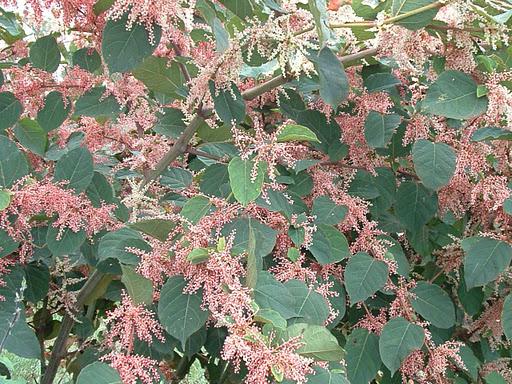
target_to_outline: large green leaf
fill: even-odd
[[[23,108],[19,100],[15,97],[13,93],[9,92],[0,92],[0,131],[1,131],[14,125],[20,116]]]
[[[77,193],[84,191],[91,182],[94,175],[93,160],[91,153],[85,147],[79,147],[62,156],[57,162],[55,167],[54,178],[55,181],[60,181],[62,180],[67,181],[66,188],[72,189]]]
[[[74,252],[79,249],[86,239],[86,232],[82,230],[75,232],[68,228],[60,229],[57,227],[49,226],[47,234],[46,240],[48,248],[52,253],[56,257],[60,256],[67,255]]]
[[[183,189],[188,187],[192,182],[193,176],[191,172],[187,170],[182,168],[173,167],[167,169],[163,172],[160,180],[161,184],[173,189]]]
[[[312,60],[314,61],[316,70],[318,74],[320,86],[320,97],[328,104],[336,108],[341,102],[347,98],[349,89],[348,80],[341,62],[328,46],[324,46]]]
[[[397,191],[395,207],[395,213],[400,222],[404,227],[413,232],[417,232],[429,221],[433,218],[437,211],[438,205],[437,195],[434,194],[418,183],[408,181],[401,184]]]
[[[385,148],[392,137],[401,120],[399,115],[395,114],[384,114],[374,111],[370,111],[365,121],[364,130],[365,138],[369,146],[373,148]]]
[[[137,67],[147,57],[151,55],[159,43],[161,36],[161,28],[155,25],[153,28],[153,41],[150,41],[150,35],[143,24],[135,23],[129,29],[127,25],[128,18],[126,13],[124,16],[116,20],[108,20],[103,31],[102,38],[102,55],[111,73],[112,72],[127,72]]]
[[[88,365],[79,372],[76,383],[79,384],[122,384],[122,380],[117,371],[108,364],[96,361]]]
[[[319,224],[316,231],[313,235],[312,243],[309,250],[318,262],[323,265],[338,262],[342,260],[350,255],[347,238],[334,226],[323,224]]]
[[[351,384],[343,374],[336,370],[331,370],[316,366],[313,367],[315,373],[307,376],[307,384]]]
[[[360,252],[349,258],[344,275],[345,287],[350,298],[352,305],[358,302],[365,300],[374,294],[380,289],[384,287],[388,277],[388,267],[386,263],[368,255],[367,253]]]
[[[422,103],[422,108],[423,112],[455,119],[466,119],[480,115],[487,110],[488,101],[487,97],[477,97],[477,85],[473,79],[468,75],[462,72],[452,70],[443,72],[433,84],[429,88],[425,98]]]
[[[512,131],[505,129],[497,127],[485,127],[475,130],[471,136],[471,140],[474,141],[500,140],[504,140],[511,141],[512,139]]]
[[[24,267],[24,271],[26,280],[26,288],[24,292],[24,298],[29,301],[35,304],[40,300],[44,299],[48,293],[49,289],[50,276],[50,272],[48,266],[42,263],[29,263]]]
[[[412,351],[420,349],[423,344],[425,336],[423,328],[415,324],[410,323],[405,319],[401,317],[397,317],[390,320],[384,327],[380,336],[379,343],[379,350],[382,361],[393,375],[399,367],[402,362]]]
[[[101,67],[101,58],[99,54],[95,49],[88,47],[82,48],[73,53],[72,60],[73,65],[79,66],[81,68],[90,72],[94,72]]]
[[[138,232],[129,228],[123,228],[116,231],[107,233],[106,235],[101,238],[98,248],[98,258],[101,260],[105,260],[109,258],[117,259],[120,263],[131,265],[137,265],[139,262],[139,257],[127,250],[128,247],[140,249],[144,251],[150,251],[151,247],[147,244]]]
[[[237,16],[244,19],[253,15],[253,5],[251,0],[225,0],[221,3],[223,5]]]
[[[432,21],[436,15],[439,7],[435,7],[402,19],[396,23],[412,30],[416,30],[424,27]],[[435,0],[393,0],[392,7],[392,15],[397,16],[412,12],[428,5],[435,3]]]
[[[47,132],[57,128],[63,123],[69,114],[71,108],[71,104],[69,99],[67,105],[64,104],[64,100],[63,96],[60,92],[56,91],[52,91],[46,96],[45,101],[44,107],[38,112],[37,117],[37,121],[42,128]]]
[[[231,84],[231,90],[220,89],[216,89],[213,81],[211,81],[209,85],[214,104],[215,110],[220,119],[226,124],[230,125],[233,123],[231,122],[240,123],[245,119],[246,110],[245,103],[239,90],[235,84]]]
[[[268,272],[264,271],[259,271],[257,278],[257,283],[254,289],[254,299],[255,301],[261,309],[270,309],[279,313],[283,318],[288,319],[299,316],[294,309],[295,299],[285,285],[277,280]]]
[[[15,181],[16,181],[28,174],[28,163],[25,157],[17,147],[15,143],[9,140],[6,136],[0,135],[0,187],[11,187]]]
[[[419,313],[423,318],[431,323],[435,327],[444,329],[452,327],[455,323],[455,308],[453,303],[448,294],[440,287],[434,284],[430,284],[426,282],[421,281],[418,282],[416,287],[411,290],[415,297],[411,300],[411,304],[415,311]]]
[[[213,209],[213,205],[209,198],[202,196],[194,196],[186,202],[182,209],[180,213],[183,217],[190,221],[192,224],[196,224],[201,218],[210,213]]]
[[[243,160],[239,157],[234,157],[229,163],[228,168],[230,183],[233,194],[237,201],[238,201],[245,206],[256,199],[261,193],[265,175],[264,170],[264,163],[260,162],[256,165],[252,160]],[[255,172],[256,177],[253,179],[253,172]]]
[[[176,63],[169,65],[168,60],[162,57],[148,56],[133,72],[133,76],[144,83],[145,86],[150,90],[174,97],[176,97],[176,93],[183,84],[184,80],[180,70]]]
[[[315,133],[305,126],[293,124],[287,124],[279,130],[277,137],[277,142],[302,141],[317,142],[319,141]]]
[[[327,41],[331,39],[332,32],[329,26],[329,18],[326,5],[327,5],[326,1],[322,0],[308,0],[309,9],[314,18],[316,30],[318,35],[321,46],[324,46]]]
[[[512,259],[512,246],[506,242],[484,237],[471,237],[463,240],[461,244],[465,254],[464,263],[464,278],[468,289],[478,286],[483,286],[496,279],[497,276],[508,268]]]
[[[421,139],[415,142],[412,151],[414,167],[423,184],[427,187],[436,190],[448,184],[454,174],[456,166],[456,155],[453,149],[448,145],[444,143],[434,143],[428,140]]]
[[[136,222],[129,225],[130,228],[136,229],[163,242],[167,239],[168,235],[175,226],[174,222],[170,220],[156,218],[154,219],[140,220]]]
[[[208,312],[201,309],[202,301],[202,291],[200,290],[193,294],[187,294],[183,293],[187,283],[182,276],[173,276],[167,280],[161,289],[158,307],[158,316],[162,325],[169,334],[179,340],[184,348],[187,339],[204,325],[208,318]]]
[[[346,206],[340,205],[335,204],[328,196],[323,195],[318,197],[314,199],[311,214],[316,216],[315,223],[322,224],[337,225],[344,218],[348,211],[348,209]]]
[[[271,253],[276,243],[277,231],[255,219],[250,217],[240,217],[225,225],[221,232],[224,237],[234,233],[235,236],[232,251],[234,254],[238,254],[249,251],[249,237],[250,231],[253,231],[256,243],[255,248],[255,253],[260,260],[265,256]]]
[[[504,302],[501,317],[501,319],[503,331],[505,335],[509,341],[512,341],[512,294],[509,294],[506,298]]]
[[[153,301],[153,286],[152,281],[139,274],[135,272],[134,268],[132,267],[121,265],[122,272],[121,281],[125,286],[132,301],[136,304],[145,304],[150,305]]]
[[[13,130],[16,137],[21,145],[32,152],[40,156],[43,156],[46,150],[48,142],[47,134],[36,121],[28,118],[24,118],[18,122]]]
[[[48,72],[55,72],[60,64],[61,55],[59,49],[56,39],[52,35],[48,35],[38,39],[31,45],[29,55],[30,61],[34,67],[44,70]]]
[[[325,361],[339,361],[343,358],[344,352],[342,348],[340,347],[336,338],[327,328],[319,325],[300,323],[296,323],[287,328],[287,333],[289,338],[300,336],[302,336],[301,342],[304,344],[295,351],[303,356],[310,357],[316,360]]]
[[[163,108],[161,113],[157,113],[158,120],[153,129],[156,133],[170,137],[176,139],[181,135],[186,126],[184,122],[185,117],[182,111],[178,109],[174,108]]]
[[[78,117],[82,115],[93,117],[113,117],[118,115],[121,111],[121,107],[118,103],[115,97],[111,95],[104,97],[105,87],[101,86],[102,87],[95,87],[82,95],[75,103],[75,110],[73,114],[74,117]]]
[[[39,343],[33,330],[26,324],[25,309],[23,302],[23,281],[25,277],[22,269],[15,269],[2,276],[3,284],[0,288],[0,297],[3,297],[0,301],[0,324],[3,324],[0,328],[0,344],[9,351],[21,357],[30,358],[40,358],[40,352]]]
[[[381,361],[379,353],[379,337],[363,328],[356,328],[350,334],[345,345],[346,355],[347,376],[351,384],[367,384],[373,380],[377,374],[381,366]]]
[[[284,283],[285,286],[294,299],[293,309],[297,314],[296,322],[312,324],[323,325],[329,316],[329,309],[325,298],[303,282],[298,280],[290,280]]]

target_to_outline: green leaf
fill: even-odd
[[[398,189],[397,192],[395,207],[395,214],[405,228],[413,232],[417,232],[429,221],[434,217],[437,211],[438,205],[437,195],[432,193],[420,184],[408,181],[402,183]]]
[[[0,188],[0,212],[7,208],[9,206],[11,199],[11,194],[9,191],[1,190]]]
[[[246,111],[245,103],[239,90],[233,82],[231,85],[231,90],[215,89],[215,84],[211,80],[209,84],[210,92],[214,102],[215,111],[221,120],[226,124],[230,125],[233,123],[231,122],[240,123],[245,119]]]
[[[168,235],[175,226],[175,223],[169,220],[161,219],[149,219],[145,220],[141,220],[134,223],[129,224],[129,227],[137,230],[142,232],[147,235],[151,236],[163,242],[167,239]]]
[[[177,97],[177,92],[184,83],[184,79],[179,68],[177,63],[169,64],[167,59],[163,57],[149,56],[133,71],[133,76],[144,83],[145,86],[150,90],[174,97]]]
[[[109,19],[106,24],[102,36],[102,55],[111,73],[116,72],[127,72],[137,67],[147,57],[151,55],[156,48],[161,38],[161,28],[155,24],[153,27],[153,42],[150,41],[150,35],[144,25],[136,22],[129,29],[127,25],[128,19],[127,13],[120,18],[116,20]]]
[[[265,175],[264,170],[264,163],[260,162],[256,165],[252,160],[243,160],[239,157],[234,157],[230,162],[228,166],[230,185],[234,196],[242,205],[246,206],[251,202],[257,199],[261,192],[263,185]],[[255,170],[256,176],[253,180],[252,175]]]
[[[316,28],[319,39],[320,45],[323,46],[331,38],[332,32],[329,26],[329,18],[326,5],[326,1],[320,0],[309,0],[308,3],[310,11],[314,18]]]
[[[435,7],[397,21],[397,24],[401,25],[411,30],[417,30],[426,26],[433,20],[437,13],[439,7]],[[420,8],[434,3],[436,0],[393,0],[392,7],[392,15],[397,16],[412,12]]]
[[[355,328],[349,336],[345,345],[346,355],[347,376],[351,384],[368,384],[375,378],[381,366],[381,361],[379,353],[379,337],[363,328]]]
[[[13,93],[9,92],[0,92],[0,132],[10,127],[15,124],[18,120],[22,112],[23,108],[19,100],[15,97]]]
[[[292,279],[285,282],[284,285],[294,299],[293,309],[297,315],[295,319],[292,319],[296,322],[312,324],[323,325],[329,316],[329,308],[324,297],[318,293],[301,281]]]
[[[201,179],[199,183],[199,188],[202,193],[213,196],[226,198],[232,193],[231,188],[229,182],[229,176],[228,169],[227,165],[221,164],[213,164],[207,168],[202,175]]]
[[[23,281],[25,276],[21,269],[16,268],[1,277],[4,283],[0,288],[0,297],[4,298],[0,302],[0,324],[3,324],[0,328],[0,338],[2,346],[10,352],[22,357],[29,358],[40,358],[40,352],[39,343],[33,330],[26,324],[25,307],[23,303]]]
[[[255,253],[260,260],[265,256],[271,253],[276,243],[277,231],[255,219],[250,217],[240,217],[225,225],[221,232],[222,236],[230,236],[233,232],[235,236],[232,251],[235,254],[240,254],[249,250],[249,239],[251,229],[254,233],[255,239]]]
[[[13,240],[11,236],[5,231],[0,229],[0,242],[1,246],[0,251],[0,258],[4,257],[16,251],[19,246],[19,242]]]
[[[253,292],[255,301],[261,309],[270,309],[279,313],[283,318],[288,319],[293,317],[297,317],[297,313],[293,310],[295,300],[284,284],[275,279],[269,272],[263,271],[259,271],[257,278],[257,282]]]
[[[242,19],[253,16],[253,3],[249,0],[224,0],[222,3],[224,6],[237,16]]]
[[[15,143],[9,140],[6,136],[0,135],[0,153],[2,154],[0,157],[0,187],[10,188],[14,182],[27,175],[28,173],[28,163],[25,157],[17,147]]]
[[[325,46],[318,52],[318,56],[313,59],[319,78],[320,90],[320,97],[328,104],[335,108],[343,101],[347,98],[349,89],[348,80],[341,62],[329,47]]]
[[[345,287],[350,298],[352,305],[365,300],[384,287],[388,277],[388,267],[386,263],[368,255],[367,253],[360,252],[349,258],[344,275]]]
[[[94,48],[87,48],[82,48],[73,53],[72,60],[73,65],[81,68],[87,71],[92,73],[101,68],[101,58],[99,54]]]
[[[381,358],[385,366],[390,370],[391,374],[394,374],[401,364],[404,359],[412,352],[421,348],[423,344],[425,336],[424,331],[420,326],[411,323],[402,317],[398,317],[390,320],[384,327],[380,336],[379,345],[379,350]]]
[[[444,117],[456,119],[466,119],[478,116],[487,111],[488,101],[487,97],[477,97],[477,85],[473,79],[468,75],[458,71],[450,70],[442,73],[434,83],[429,88],[425,98],[422,103],[422,108],[423,112]]]
[[[122,380],[117,371],[108,364],[96,361],[88,365],[79,372],[76,383],[79,384],[122,384]]]
[[[301,343],[304,345],[295,351],[297,352],[295,353],[321,361],[335,361],[337,362],[343,359],[344,351],[339,345],[337,340],[328,329],[323,326],[311,324],[297,323],[288,327],[287,332],[289,338],[296,337],[302,335]]]
[[[315,133],[305,126],[293,124],[288,124],[280,129],[277,136],[277,142],[301,141],[318,142],[319,141]]]
[[[173,167],[165,170],[162,174],[160,181],[161,184],[173,189],[182,189],[186,188],[191,185],[193,176],[191,172],[186,170],[182,168],[177,168]]]
[[[348,208],[346,206],[340,205],[335,204],[328,196],[323,195],[318,197],[314,199],[311,214],[314,216],[316,216],[315,223],[320,224],[336,225],[342,221],[348,212]]]
[[[471,136],[471,140],[477,142],[481,141],[494,140],[505,140],[512,141],[512,131],[497,127],[485,127],[475,130]]]
[[[148,279],[136,272],[133,267],[121,265],[122,272],[121,281],[125,286],[127,290],[130,297],[134,304],[143,304],[150,305],[153,301],[153,286],[152,281]]]
[[[121,111],[121,107],[114,96],[110,95],[106,97],[102,97],[105,92],[105,87],[101,86],[102,87],[95,87],[82,95],[75,103],[75,110],[72,117],[86,116],[93,117],[105,117],[107,118],[117,116]]]
[[[56,39],[52,35],[48,35],[38,39],[31,45],[29,55],[30,61],[34,67],[41,69],[48,72],[55,72],[60,64],[61,55],[59,49]]]
[[[397,86],[402,84],[400,80],[393,75],[389,73],[375,73],[364,79],[364,84],[367,89],[370,93],[384,91],[393,89]]]
[[[486,374],[484,377],[486,384],[507,384],[507,380],[499,373],[497,371],[493,371],[491,372]]]
[[[192,224],[196,224],[200,219],[211,212],[213,208],[213,205],[207,197],[201,196],[195,196],[187,201],[183,207],[180,213],[183,217],[189,220]]]
[[[59,227],[49,226],[48,228],[46,240],[48,248],[52,253],[56,257],[70,254],[78,250],[83,243],[86,239],[86,233],[83,229],[77,232],[72,231],[70,228],[65,228],[61,231]]]
[[[472,237],[462,240],[461,245],[465,253],[464,264],[464,278],[468,289],[478,286],[483,286],[492,281],[509,266],[512,259],[512,246],[506,242],[484,237]]]
[[[116,231],[110,232],[103,236],[100,241],[98,247],[98,257],[100,261],[110,258],[117,259],[120,263],[130,265],[137,265],[139,262],[139,257],[131,252],[127,251],[128,247],[133,248],[137,248],[144,251],[150,251],[151,247],[147,244],[138,232],[129,228],[122,228]]]
[[[287,321],[278,312],[268,308],[259,309],[254,316],[254,320],[258,322],[266,323],[270,323],[275,327],[280,329],[285,330],[287,326]]]
[[[13,131],[20,144],[32,152],[42,157],[46,151],[47,145],[48,143],[47,134],[36,121],[28,118],[24,118],[17,123]]]
[[[314,374],[309,374],[307,377],[307,384],[351,384],[343,374],[337,371],[325,369],[317,366],[313,366]]]
[[[61,157],[56,163],[54,175],[54,181],[59,181],[64,180],[69,182],[64,186],[67,188],[72,189],[77,193],[84,191],[91,182],[94,175],[93,160],[91,153],[85,147],[80,147],[75,149],[74,149]]]
[[[455,307],[449,296],[442,288],[437,285],[419,281],[416,287],[410,291],[416,296],[411,302],[412,307],[426,320],[430,322],[434,327],[445,329],[452,327],[455,323]]]
[[[338,262],[349,256],[350,254],[346,237],[336,228],[332,226],[323,224],[319,224],[316,231],[313,235],[312,243],[309,250],[318,262],[323,265]]]
[[[415,170],[424,185],[428,188],[438,190],[449,183],[456,169],[456,153],[450,146],[444,143],[434,143],[427,140],[421,139],[416,141],[412,149],[413,162]]]
[[[179,138],[186,126],[184,122],[185,117],[182,111],[178,109],[174,108],[163,108],[162,111],[164,113],[157,113],[158,119],[156,125],[152,128],[156,133],[164,135],[169,137],[175,139]]]
[[[71,109],[71,104],[69,100],[66,106],[64,103],[63,95],[57,91],[52,91],[46,96],[45,101],[44,107],[38,112],[37,117],[37,121],[42,128],[47,132],[48,132],[61,126],[68,116]]]
[[[386,148],[401,120],[399,115],[395,114],[384,114],[374,111],[370,111],[365,121],[364,130],[365,139],[370,147],[375,148]]]
[[[187,339],[204,325],[208,318],[208,312],[201,308],[203,298],[201,289],[193,294],[185,294],[183,291],[187,284],[182,276],[173,276],[167,280],[161,289],[160,298],[158,305],[158,316],[162,325],[169,334],[179,340],[184,348]]]
[[[29,301],[35,304],[40,300],[44,299],[48,293],[49,288],[50,276],[49,267],[42,263],[28,263],[24,268],[25,277],[27,286],[24,292],[24,298]]]
[[[509,341],[512,341],[512,294],[509,294],[506,298],[504,302],[501,317],[501,319],[503,331],[506,337]]]
[[[187,260],[191,262],[193,264],[199,264],[204,262],[209,259],[209,252],[207,248],[194,248],[187,256]]]

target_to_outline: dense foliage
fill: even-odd
[[[508,48],[512,11],[511,0],[226,0],[1,0],[0,19],[0,276],[0,351],[41,361],[36,381],[45,384],[70,380],[81,384],[181,382],[193,366],[201,366],[208,383],[275,383],[512,383],[512,182],[512,48]],[[7,359],[0,356],[0,381],[8,383],[14,373]]]

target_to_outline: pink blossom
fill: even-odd
[[[121,377],[123,384],[137,384],[139,380],[144,384],[153,384],[160,381],[160,376],[158,370],[159,363],[152,359],[139,355],[133,355],[114,352],[110,353],[99,358],[103,361],[109,361],[111,366],[116,369]]]

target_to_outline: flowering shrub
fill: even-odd
[[[0,0],[0,62],[0,350],[40,361],[41,384],[57,383],[66,372],[79,384],[183,382],[193,364],[201,366],[208,383],[276,383],[512,383],[512,278],[510,266],[512,259],[512,48],[508,48],[512,6],[508,0],[224,0],[26,0]],[[0,365],[4,383],[14,374],[4,360]]]

